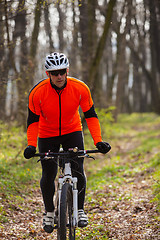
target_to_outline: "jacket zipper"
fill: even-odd
[[[61,110],[62,112],[61,107],[61,95],[64,89],[60,90],[61,91],[56,90],[56,91],[59,97],[59,136],[61,136],[61,117],[62,119],[61,114]]]
[[[61,92],[59,95],[59,111],[60,109],[59,118],[59,136],[61,136]]]

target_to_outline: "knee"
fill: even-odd
[[[45,163],[43,163],[42,166],[42,178],[48,180],[55,180],[57,173],[57,165],[47,162]]]

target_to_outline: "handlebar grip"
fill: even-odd
[[[86,153],[99,153],[101,152],[97,149],[93,149],[95,150],[86,150]]]

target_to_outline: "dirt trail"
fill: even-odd
[[[98,224],[104,225],[108,239],[117,240],[160,240],[160,224],[156,218],[158,214],[155,204],[150,202],[151,198],[151,192],[150,187],[152,183],[152,179],[145,180],[145,175],[137,178],[128,180],[125,185],[120,186],[120,185],[114,186],[114,191],[112,187],[104,190],[108,196],[106,200],[104,197],[100,200],[104,203],[101,207],[91,208],[89,212],[93,214]]]
[[[151,175],[154,170],[155,169],[150,168],[131,174],[123,174],[124,183],[120,185],[115,183],[110,189],[105,189],[111,194],[108,194],[109,207],[104,210],[105,219],[107,219],[106,229],[108,234],[108,238],[114,240],[160,240],[160,225],[159,218],[160,214],[157,210],[155,202],[151,201],[153,198],[151,186],[153,185],[155,181]],[[122,143],[118,150],[119,151],[123,152],[124,156],[122,165],[125,165],[129,160],[130,162],[130,169],[132,172],[132,162],[136,163],[141,156],[135,155],[132,160],[128,159],[128,152],[133,149],[138,145],[138,141],[133,143],[129,137],[127,145]],[[154,153],[148,152],[143,159],[142,168],[143,170],[143,163],[147,163]]]
[[[154,183],[150,173],[154,169],[149,169],[146,171],[138,172],[132,176],[123,174],[124,181],[123,184],[113,182],[110,186],[106,186],[103,190],[94,193],[94,198],[101,196],[101,204],[94,204],[91,202],[86,204],[86,209],[88,213],[89,219],[94,220],[94,224],[101,225],[103,226],[103,233],[106,232],[106,237],[101,238],[101,235],[89,239],[101,239],[124,240],[160,240],[160,224],[157,217],[159,214],[156,209],[155,203],[150,201],[152,197],[151,185]],[[9,205],[9,201],[5,203],[5,210],[9,222],[3,223],[0,229],[0,239],[10,240],[33,239],[40,240],[47,239],[45,240],[56,239],[56,231],[51,235],[44,232],[41,226],[42,221],[43,205],[40,191],[39,189],[35,189],[31,196],[24,198],[24,202],[21,206]],[[124,165],[127,160],[124,156]],[[123,151],[123,146],[121,146],[121,151]],[[84,239],[83,234],[80,239]],[[135,157],[132,161],[136,161]],[[92,225],[92,222],[88,223]],[[85,229],[83,231],[85,234]]]

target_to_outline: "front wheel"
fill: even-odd
[[[69,183],[65,183],[62,188],[61,198],[60,203],[60,220],[58,230],[59,239],[62,240],[75,240],[75,227],[73,227],[73,201],[72,188],[70,184]]]

